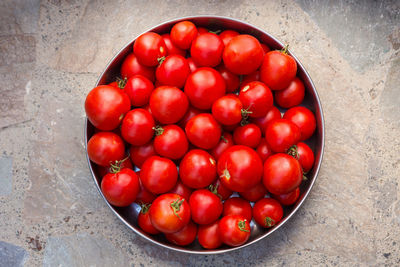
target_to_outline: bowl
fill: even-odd
[[[301,63],[289,50],[289,54],[296,60],[298,68],[297,75],[304,83],[306,90],[305,98],[302,105],[310,109],[315,113],[317,125],[317,129],[312,138],[307,141],[315,153],[315,161],[313,169],[307,174],[308,180],[302,182],[301,188],[301,194],[297,203],[292,206],[284,208],[284,216],[278,224],[269,229],[264,229],[251,222],[252,229],[250,239],[244,245],[237,247],[229,247],[225,246],[212,250],[205,250],[199,245],[197,241],[190,245],[185,247],[179,247],[172,244],[168,243],[164,236],[160,235],[152,236],[147,234],[140,229],[137,224],[136,219],[140,210],[140,206],[135,203],[127,207],[121,208],[110,205],[106,200],[100,189],[101,178],[95,168],[95,164],[90,161],[87,154],[89,168],[94,180],[95,185],[108,206],[119,219],[136,234],[153,243],[168,249],[187,253],[200,254],[216,254],[236,250],[251,245],[264,238],[267,238],[272,232],[276,231],[290,219],[301,206],[309,194],[316,180],[322,161],[324,146],[324,122],[321,104],[315,87],[309,75]],[[255,36],[261,42],[269,46],[272,50],[281,49],[285,46],[274,37],[261,29],[244,22],[232,18],[217,16],[195,16],[180,18],[168,21],[147,30],[161,34],[169,32],[173,25],[180,21],[189,20],[198,26],[202,26],[212,30],[219,30],[230,29]],[[97,81],[96,86],[110,83],[119,75],[120,67],[125,57],[132,52],[135,38],[120,50],[109,63]],[[85,129],[85,145],[94,133],[94,127],[86,118]],[[284,112],[283,108],[280,112]]]

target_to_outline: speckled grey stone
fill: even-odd
[[[4,157],[0,156],[0,196],[6,196],[12,193],[12,158],[8,157]]]
[[[27,252],[22,248],[20,247],[6,242],[0,241],[0,266],[5,267],[23,267],[27,256]]]
[[[388,73],[387,78],[384,89],[382,93],[380,104],[382,108],[384,120],[389,121],[389,120],[394,122],[400,124],[400,56],[393,60],[393,61]]]

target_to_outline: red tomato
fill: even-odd
[[[154,90],[150,98],[150,107],[153,115],[156,120],[163,124],[172,124],[178,122],[185,114],[188,108],[189,104],[188,100],[185,94],[180,90],[176,87],[168,86],[160,86]]]
[[[235,31],[231,30],[226,30],[222,32],[219,35],[219,36],[222,40],[224,44],[224,46],[227,46],[228,44],[232,39],[234,37],[239,35],[239,33]]]
[[[105,197],[109,203],[115,206],[122,207],[128,206],[134,202],[139,191],[139,178],[135,172],[130,169],[126,168],[121,170],[117,170],[116,172],[110,173],[103,177],[101,184],[101,189]]]
[[[183,117],[179,122],[178,124],[181,128],[185,129],[187,122],[192,118],[197,115],[202,113],[203,112],[191,106],[190,105],[187,111]]]
[[[261,43],[261,46],[263,50],[264,54],[264,55],[270,51],[272,50],[265,44]]]
[[[275,92],[275,100],[278,105],[284,108],[290,108],[298,105],[301,104],[304,98],[305,92],[305,88],[303,83],[299,78],[295,77],[291,82],[287,88]]]
[[[161,232],[166,233],[172,233],[177,232],[181,230],[189,223],[191,214],[190,213],[190,207],[188,203],[180,196],[176,194],[163,194],[155,199],[151,206],[149,211],[150,215],[150,219],[152,224],[155,228]]]
[[[177,232],[166,234],[165,235],[166,239],[170,242],[176,245],[183,246],[189,245],[190,244],[196,239],[197,231],[197,225],[190,221],[187,225]]]
[[[252,149],[246,146],[239,145],[235,145],[227,149],[220,157],[218,161],[217,167],[217,171],[223,184],[230,189],[234,191],[241,192],[248,190],[254,186],[261,181],[262,175],[262,162],[260,158],[256,152]]]
[[[170,159],[164,158],[157,156],[152,156],[145,161],[140,172],[140,178],[145,188],[149,191],[154,194],[161,194],[167,192],[173,188],[177,181],[178,175],[177,167]]]
[[[295,190],[286,194],[278,195],[273,195],[273,197],[277,200],[283,205],[288,206],[292,205],[296,202],[299,197],[300,193],[300,190],[298,186]]]
[[[225,46],[223,53],[223,60],[226,67],[232,72],[236,74],[249,74],[253,72],[258,69],[262,62],[263,58],[263,50],[258,40],[254,37],[249,35],[242,34],[232,38],[230,42]]]
[[[173,193],[177,194],[181,196],[187,201],[189,201],[190,196],[192,193],[192,189],[191,189],[185,185],[179,180],[178,181],[175,185],[168,193]]]
[[[261,131],[259,127],[257,125],[253,124],[248,124],[246,125],[237,127],[234,131],[233,135],[234,143],[238,145],[243,145],[255,148],[258,146],[261,140]]]
[[[132,53],[127,56],[123,62],[120,70],[122,78],[129,78],[135,75],[140,75],[144,76],[150,80],[152,82],[154,82],[155,78],[155,69],[152,67],[148,67],[141,64],[133,53]]]
[[[139,108],[132,110],[128,112],[122,122],[121,131],[122,136],[124,140],[133,145],[139,146],[145,144],[150,141],[154,134],[153,128],[155,124],[154,120],[151,114],[146,110]]]
[[[308,173],[312,168],[314,164],[314,154],[310,147],[306,144],[302,142],[300,142],[296,145],[297,153],[296,158],[297,158],[299,162],[302,167],[304,173]]]
[[[211,108],[213,103],[219,98],[225,95],[225,82],[223,78],[220,73],[213,69],[208,67],[202,67],[190,74],[185,84],[184,91],[188,98],[192,106],[202,110],[207,110]]]
[[[260,81],[260,73],[257,69],[257,71],[255,71],[249,74],[244,76],[241,81],[240,85],[243,86],[250,82],[255,81]]]
[[[234,145],[234,143],[233,138],[231,134],[227,132],[226,132],[224,133],[223,133],[218,144],[213,148],[209,151],[212,156],[217,160],[218,160],[221,154],[230,147]]]
[[[204,189],[200,189],[193,192],[189,199],[189,203],[191,212],[192,220],[199,224],[208,224],[212,223],[218,219],[221,214],[223,209],[223,205],[220,198],[208,190]]]
[[[198,33],[196,26],[191,22],[189,21],[181,21],[183,22],[179,22],[172,27],[170,35],[171,37],[172,42],[177,46],[182,49],[189,49],[193,40],[194,40]]]
[[[85,103],[85,108],[86,114],[90,122],[97,128],[104,131],[109,131],[114,129],[118,127],[124,116],[130,109],[131,104],[128,96],[121,90],[111,86],[105,85],[100,85],[90,91],[86,98]]]
[[[253,208],[253,216],[255,221],[261,226],[265,228],[269,228],[275,225],[282,219],[283,215],[283,210],[279,202],[274,199],[270,198],[264,198],[256,202]]]
[[[224,45],[222,41],[219,36],[211,32],[207,32],[199,35],[193,40],[190,51],[192,57],[194,61],[198,66],[205,67],[215,67],[221,62],[223,49],[224,49]]]
[[[249,201],[243,199],[239,197],[233,197],[226,200],[223,205],[223,211],[222,216],[233,215],[240,215],[244,217],[248,222],[250,222],[252,218],[252,208],[249,202]]]
[[[117,135],[113,133],[109,132],[99,132],[91,137],[87,144],[87,148],[89,159],[98,165],[108,167],[112,163],[118,160],[118,161],[123,159],[125,154],[125,146],[123,140]]]
[[[257,118],[251,118],[250,120],[251,122],[256,124],[261,130],[263,135],[265,136],[267,127],[270,122],[276,119],[281,119],[282,117],[280,112],[279,109],[274,106],[267,112],[267,113],[265,116]]]
[[[216,179],[214,183],[213,184],[209,186],[210,191],[220,197],[221,200],[225,200],[229,198],[233,193],[234,192],[222,184],[220,179]]]
[[[127,80],[126,84],[123,90],[129,96],[132,106],[139,107],[145,105],[149,102],[150,96],[154,88],[153,84],[150,80],[145,77],[141,75],[135,75],[133,76]]]
[[[286,194],[292,191],[299,186],[302,180],[302,169],[300,163],[295,159],[291,156],[283,153],[279,153],[269,157],[264,164],[264,170],[263,183],[269,192],[276,195]]]
[[[143,185],[143,184],[140,179],[140,172],[138,173],[139,177],[140,188],[135,201],[136,203],[141,204],[152,203],[156,197],[156,196],[147,190]]]
[[[243,192],[240,192],[240,196],[249,201],[254,202],[258,201],[259,200],[264,197],[267,193],[267,191],[265,187],[261,181],[260,183],[248,190]]]
[[[139,168],[141,168],[145,160],[150,157],[156,155],[155,149],[154,148],[153,141],[152,141],[140,146],[131,146],[129,152],[130,150],[130,157],[134,165],[135,165]]]
[[[203,150],[197,149],[193,149],[188,152],[181,161],[179,167],[179,174],[182,181],[185,185],[191,188],[203,188],[211,184],[215,180],[216,176],[216,162],[214,158],[210,154]]]
[[[265,139],[263,138],[262,138],[259,144],[256,149],[256,151],[260,157],[263,163],[266,159],[273,154],[273,152],[272,150]]]
[[[225,66],[226,65],[221,64],[216,68],[224,79],[225,80],[226,88],[226,92],[228,93],[232,93],[236,91],[239,87],[240,83],[240,78],[236,75],[228,70]]]
[[[158,60],[163,57],[167,56],[167,48],[162,37],[158,34],[153,32],[147,32],[138,37],[135,41],[133,47],[133,51],[137,58],[140,63],[146,66],[158,66]]]
[[[286,119],[278,119],[270,122],[266,130],[265,137],[266,135],[266,140],[271,149],[275,152],[285,152],[292,146],[296,144],[300,141],[300,131],[298,127],[292,122]]]
[[[199,68],[199,67],[194,61],[191,57],[186,59],[188,60],[187,61],[191,72],[193,72]]]
[[[186,125],[185,130],[187,137],[192,144],[198,147],[205,149],[210,149],[217,145],[220,139],[221,135],[221,129],[219,125],[212,115],[205,113],[197,115],[190,119]]]
[[[292,57],[285,52],[277,51],[272,51],[267,53],[264,57],[261,67],[260,71],[260,75],[261,81],[265,83],[270,89],[275,90],[282,90],[288,87],[291,81],[295,78],[297,70],[297,66],[296,62],[293,57]]]
[[[215,119],[220,123],[224,125],[234,125],[239,123],[242,119],[242,114],[243,106],[241,102],[237,96],[233,94],[229,94],[221,97],[214,102],[212,106],[212,113]]]
[[[240,126],[240,123],[232,125],[221,125],[222,129],[227,132],[233,132],[236,128]]]
[[[218,220],[213,223],[208,225],[200,225],[198,231],[198,240],[200,244],[203,248],[210,249],[214,249],[219,247],[222,245],[222,241],[220,237],[218,228],[219,220]]]
[[[251,232],[250,224],[245,217],[238,215],[229,215],[222,218],[219,223],[218,227],[221,239],[224,244],[228,245],[233,247],[243,245],[249,239]]]
[[[199,27],[197,28],[198,32],[198,35],[205,33],[206,33],[210,32],[205,28],[203,27]]]
[[[180,127],[176,125],[168,125],[162,127],[158,125],[155,129],[156,133],[156,137],[154,139],[154,147],[156,152],[161,156],[166,157],[172,159],[178,159],[184,156],[188,149],[189,144],[184,131]]]
[[[138,224],[141,229],[145,232],[149,234],[157,234],[161,233],[155,228],[154,227],[151,222],[149,212],[150,205],[149,205],[143,204],[145,205],[142,205],[141,211],[138,216]]]
[[[239,94],[239,98],[245,109],[250,112],[249,116],[254,118],[261,117],[265,116],[270,108],[273,106],[273,96],[270,89],[266,85],[261,82],[255,81],[248,83],[242,87]]]
[[[181,49],[174,44],[171,39],[170,34],[166,33],[166,34],[161,35],[167,48],[168,55],[180,55],[184,57],[186,56],[186,51],[182,49]]]
[[[314,114],[308,109],[304,107],[299,106],[297,107],[293,107],[286,111],[283,117],[285,119],[287,119],[297,125],[300,130],[301,134],[301,138],[300,141],[306,140],[312,136],[316,128],[316,122]]]
[[[107,85],[112,86],[118,89],[122,89],[119,87],[119,85],[117,81],[115,81],[110,83]]]
[[[167,57],[166,57],[164,61],[159,65],[156,71],[156,77],[160,84],[164,85],[173,86],[181,88],[185,85],[186,80],[188,76],[191,72],[187,60],[183,56],[177,55],[172,55]]]

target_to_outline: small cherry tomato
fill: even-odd
[[[264,198],[256,202],[253,208],[253,216],[255,221],[261,226],[265,228],[269,228],[275,225],[282,219],[283,215],[283,211],[282,207],[279,202],[274,199],[270,198]]]
[[[154,150],[161,156],[166,157],[172,159],[178,159],[184,156],[188,149],[189,144],[184,131],[180,127],[176,125],[169,125],[165,126],[159,126],[155,127]]]
[[[153,84],[150,80],[145,77],[141,75],[135,75],[133,76],[127,80],[125,87],[123,89],[125,93],[129,96],[132,106],[138,107],[146,105],[149,102],[150,96],[154,88]]]
[[[251,122],[256,124],[261,130],[263,135],[265,136],[267,127],[270,122],[276,119],[281,119],[282,117],[280,112],[279,109],[274,106],[267,112],[267,113],[265,116],[257,118],[251,118],[250,120]]]
[[[161,35],[167,48],[168,55],[180,55],[184,57],[186,56],[186,51],[182,49],[181,49],[174,44],[171,39],[170,34],[166,33],[168,34],[165,34]]]
[[[220,198],[208,190],[204,189],[201,189],[194,191],[190,197],[189,202],[191,213],[192,219],[195,223],[204,225],[212,223],[217,220],[220,216],[223,209],[223,205]]]
[[[221,97],[214,102],[212,106],[212,113],[214,118],[220,123],[224,125],[233,125],[237,124],[242,120],[242,116],[243,106],[241,102],[237,96],[233,94],[229,94]]]
[[[257,125],[253,124],[245,124],[247,125],[237,127],[234,131],[233,134],[234,143],[238,145],[243,145],[255,148],[258,146],[261,140],[261,131],[259,127]]]
[[[246,218],[242,216],[238,215],[229,215],[223,217],[220,221],[218,227],[221,239],[224,244],[234,247],[242,245],[249,239],[251,233],[250,222],[246,220]]]
[[[140,179],[140,172],[138,173],[139,177],[140,188],[136,198],[135,202],[139,204],[148,204],[153,202],[156,197],[156,196],[147,190],[143,185],[143,184]]]
[[[230,30],[225,30],[219,34],[219,36],[222,40],[224,44],[224,46],[227,46],[230,41],[231,41],[233,37],[237,36],[240,34],[236,31]]]
[[[181,128],[185,129],[187,122],[192,118],[197,115],[202,113],[203,112],[191,106],[190,105],[187,111],[183,117],[178,123],[178,124]]]
[[[148,67],[141,64],[133,53],[130,53],[125,59],[122,64],[120,72],[123,79],[126,78],[130,79],[129,78],[135,75],[141,75],[147,78],[152,82],[154,82],[155,78],[155,68],[153,67]]]
[[[133,164],[139,168],[141,168],[145,160],[150,157],[156,155],[155,149],[154,148],[153,141],[152,141],[140,146],[131,146],[129,151],[131,160],[132,160]]]
[[[123,159],[125,154],[125,146],[123,140],[116,134],[109,132],[99,132],[91,137],[88,142],[87,147],[88,155],[90,160],[97,164],[101,166],[108,167],[112,162],[119,161]]]
[[[300,131],[298,127],[292,122],[286,119],[278,119],[270,122],[266,130],[265,136],[267,142],[271,149],[275,152],[285,152],[292,146],[296,144],[300,141]]]
[[[161,194],[167,192],[173,188],[177,181],[178,175],[177,167],[170,159],[164,158],[157,156],[152,156],[146,160],[142,166],[140,173],[140,179],[147,190],[154,194]]]
[[[167,56],[167,48],[162,37],[158,34],[153,32],[147,32],[138,37],[135,41],[133,47],[133,51],[137,58],[140,63],[146,66],[158,66],[158,60],[163,57]]]
[[[295,77],[291,82],[287,88],[275,92],[275,100],[278,105],[284,108],[290,108],[298,105],[301,104],[304,98],[305,92],[305,88],[303,83],[299,78]]]
[[[217,145],[220,139],[221,135],[221,129],[219,125],[212,115],[206,113],[202,113],[197,115],[190,119],[186,125],[185,130],[187,137],[192,144],[200,148],[205,149],[210,149]]]
[[[240,83],[240,78],[235,74],[231,72],[222,64],[221,64],[216,68],[223,78],[224,78],[226,86],[226,92],[228,93],[232,93],[236,91],[239,87]]]
[[[263,198],[267,194],[267,190],[263,184],[262,182],[261,182],[257,184],[257,185],[246,191],[242,192],[239,193],[241,197],[242,197],[247,200],[253,202],[255,202]]]
[[[138,216],[138,224],[141,229],[146,233],[154,235],[155,234],[159,234],[160,232],[152,225],[149,214],[150,205],[146,204],[144,204],[141,206],[141,210]]]
[[[157,67],[156,72],[156,77],[158,81],[159,81],[161,85],[176,86],[174,87],[182,88],[185,84],[187,78],[191,72],[187,60],[183,56],[177,55],[173,55],[166,57],[164,61]]]
[[[198,231],[198,240],[200,244],[203,248],[210,249],[214,249],[219,247],[222,245],[222,241],[219,234],[218,223],[219,225],[219,220],[218,220],[213,223],[208,225],[200,225]]]
[[[288,119],[296,125],[297,125],[300,131],[301,135],[300,141],[306,140],[312,136],[316,128],[316,120],[314,114],[308,109],[304,107],[299,106],[297,107],[293,107],[286,111],[283,117],[284,119]]]
[[[216,159],[214,160],[218,160],[221,154],[230,147],[234,145],[234,143],[233,138],[231,134],[227,132],[226,132],[222,134],[219,142],[216,146],[209,151],[209,153]]]
[[[274,153],[266,141],[265,138],[262,138],[259,144],[256,149],[256,151],[260,157],[263,163],[266,159]]]
[[[273,106],[273,96],[270,89],[263,83],[256,81],[248,83],[242,87],[239,94],[239,98],[244,108],[249,112],[249,116],[254,118],[261,117],[265,116],[270,108]]]
[[[187,57],[187,61],[191,72],[193,72],[199,68],[199,67],[190,56],[188,59]]]
[[[294,149],[294,155],[290,153],[293,156],[297,159],[302,167],[304,173],[308,173],[312,168],[314,164],[314,154],[310,147],[306,144],[302,142],[299,142]]]
[[[171,37],[172,42],[177,46],[182,49],[189,49],[192,43],[192,42],[196,37],[198,33],[198,31],[196,27],[192,22],[188,21],[181,21],[176,24],[172,27],[170,35]]]
[[[132,110],[128,112],[122,122],[121,131],[122,136],[124,140],[133,145],[138,146],[143,145],[150,141],[154,134],[153,128],[155,124],[154,120],[151,114],[146,110],[139,108]]]
[[[198,35],[205,33],[208,33],[210,31],[203,27],[199,27],[197,28],[198,32]]]
[[[216,179],[214,183],[213,184],[209,186],[209,190],[213,193],[217,195],[221,200],[225,200],[229,198],[233,193],[234,192],[222,184],[220,179]]]
[[[191,45],[190,54],[194,61],[198,66],[205,67],[215,67],[221,62],[223,49],[224,49],[224,44],[219,36],[211,32],[207,32],[199,35],[194,39]]]
[[[264,55],[270,51],[272,50],[265,44],[261,43],[261,46],[263,50],[264,54]]]
[[[226,200],[223,205],[223,211],[222,216],[233,215],[239,215],[243,216],[246,220],[250,222],[252,218],[252,208],[249,202],[249,201],[239,197],[233,197]]]
[[[176,245],[183,246],[189,245],[190,244],[196,239],[197,231],[198,226],[191,221],[187,224],[187,225],[177,232],[166,234],[165,235],[166,239],[170,242]]]
[[[190,196],[192,193],[192,189],[191,189],[182,183],[181,180],[178,180],[178,181],[175,185],[168,193],[173,193],[177,194],[181,196],[187,201],[189,201]]]
[[[277,200],[283,205],[288,206],[292,205],[296,202],[299,197],[300,193],[300,190],[298,186],[295,190],[286,194],[278,195],[273,195],[273,197]]]

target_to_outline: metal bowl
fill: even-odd
[[[101,178],[98,173],[94,163],[90,161],[87,154],[88,164],[96,186],[105,201],[109,207],[120,220],[134,232],[145,239],[160,246],[177,251],[196,254],[216,254],[236,250],[253,244],[269,235],[278,229],[289,220],[300,207],[307,197],[310,192],[317,177],[322,161],[324,146],[324,124],[322,108],[316,89],[309,75],[301,63],[289,50],[289,54],[296,60],[298,68],[297,75],[304,83],[306,89],[306,93],[304,101],[302,105],[310,109],[315,113],[317,124],[317,128],[312,138],[307,142],[315,153],[315,161],[313,169],[308,174],[308,180],[302,182],[300,198],[295,205],[284,208],[284,216],[280,223],[270,229],[266,229],[259,227],[255,224],[251,223],[252,230],[250,240],[242,246],[232,248],[225,246],[212,250],[205,250],[199,245],[197,241],[190,245],[185,247],[179,247],[169,243],[167,241],[163,235],[151,236],[142,231],[138,226],[136,221],[140,208],[136,203],[124,208],[115,207],[109,204],[102,193],[100,188]],[[253,35],[272,49],[282,49],[284,45],[274,37],[263,30],[249,24],[232,18],[216,16],[196,16],[192,17],[185,17],[168,21],[163,23],[148,30],[160,34],[169,32],[173,25],[179,21],[190,20],[198,26],[202,26],[214,30],[232,29],[242,33]],[[120,67],[125,57],[132,52],[133,44],[136,38],[130,42],[120,51],[116,55],[109,63],[97,81],[96,86],[110,83],[119,75]],[[85,129],[85,145],[94,133],[94,127],[86,118]],[[284,108],[280,111],[284,112]]]

